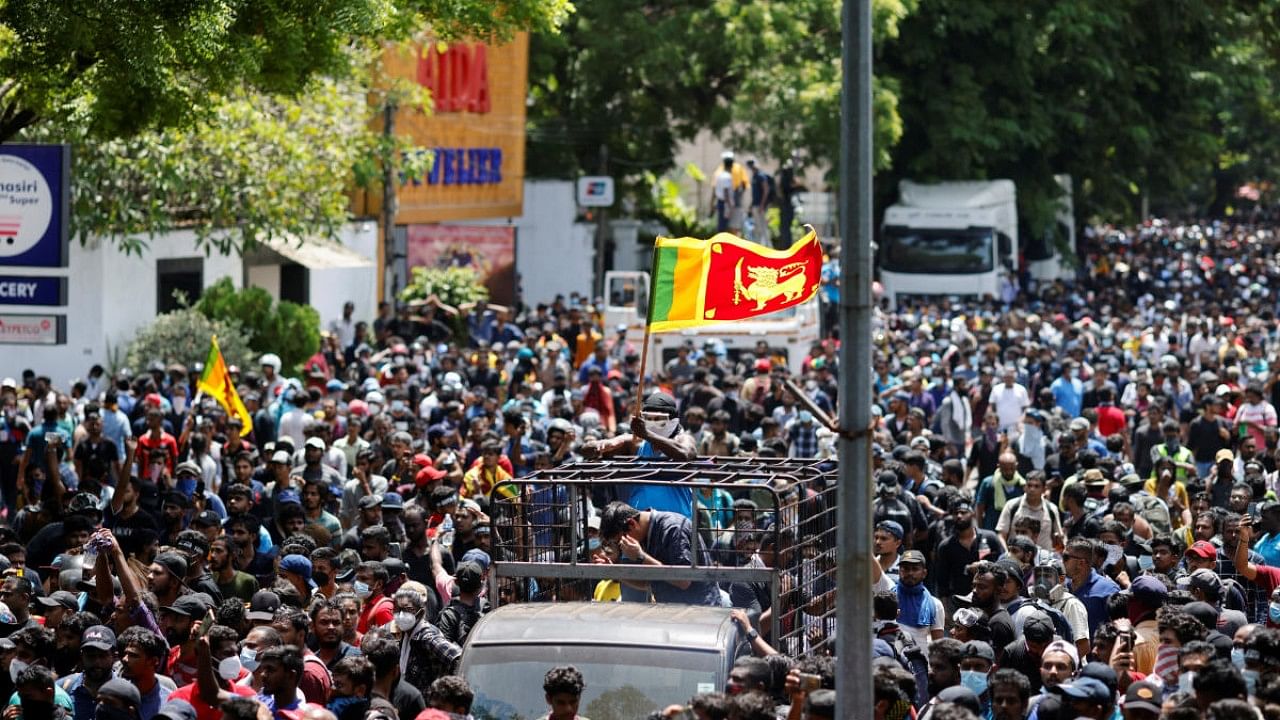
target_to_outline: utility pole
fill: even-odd
[[[604,282],[605,268],[606,238],[606,218],[607,208],[598,206],[595,210],[597,214],[597,222],[594,297],[603,297],[606,291]],[[601,144],[599,150],[600,165],[599,172],[602,176],[608,176],[608,150],[607,145]]]
[[[394,303],[400,289],[398,269],[402,259],[396,251],[395,236],[395,222],[398,211],[398,196],[395,181],[395,159],[388,154],[383,158],[382,199],[383,263],[383,300]],[[384,104],[383,119],[383,134],[386,141],[387,153],[393,152],[391,140],[394,136],[397,105],[389,96]]]
[[[844,0],[842,18],[843,72],[839,217],[842,235],[839,318],[840,342],[840,390],[839,425],[846,431],[839,440],[839,484],[837,510],[837,612],[836,654],[837,718],[869,717],[874,704],[872,676],[872,637],[871,448],[871,406],[872,164],[872,84],[871,0]]]

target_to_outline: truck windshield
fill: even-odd
[[[993,269],[993,243],[994,234],[990,228],[946,229],[925,229],[896,226],[886,226],[882,232],[881,267],[892,272],[939,274],[973,274],[987,272]]]
[[[586,685],[579,708],[579,714],[596,720],[633,720],[672,704],[685,704],[694,694],[719,690],[717,674],[721,659],[717,653],[679,650],[667,648],[626,648],[580,645],[530,647],[484,646],[469,648],[464,674],[471,686],[477,690],[471,713],[477,720],[522,718],[530,720],[543,716],[548,710],[542,689],[545,673],[554,666],[573,665],[582,673]]]

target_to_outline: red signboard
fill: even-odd
[[[509,306],[515,299],[515,230],[511,227],[499,227],[426,224],[407,226],[407,259],[409,267],[473,267],[488,289],[493,302]]]
[[[488,75],[488,51],[484,43],[457,43],[445,46],[442,53],[440,43],[432,43],[418,50],[418,82],[431,91],[434,111],[438,113],[465,112],[487,114],[491,108]]]

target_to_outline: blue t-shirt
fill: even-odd
[[[1269,533],[1260,537],[1252,549],[1262,557],[1264,564],[1270,566],[1280,566],[1280,533]]]

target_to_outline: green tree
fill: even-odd
[[[158,316],[150,323],[135,333],[125,353],[125,363],[136,372],[144,371],[153,361],[165,364],[182,363],[190,369],[197,363],[204,363],[209,353],[211,336],[217,335],[220,349],[228,365],[251,366],[253,357],[247,338],[237,321],[222,319],[210,319],[194,308],[188,307]]]
[[[0,3],[0,142],[11,138],[21,129],[45,120],[73,119],[98,137],[126,136],[147,128],[189,124],[209,107],[209,98],[238,93],[246,86],[272,94],[292,95],[302,91],[313,77],[347,77],[362,66],[352,47],[367,49],[384,40],[401,41],[429,26],[438,37],[505,35],[517,29],[553,30],[573,7],[568,0],[300,0],[285,3],[254,0],[157,0],[73,2],[62,0],[26,0]]]
[[[205,290],[194,309],[208,319],[236,325],[242,329],[247,338],[248,347],[256,353],[273,352],[281,357],[283,374],[291,374],[319,348],[320,334],[320,320],[318,312],[314,308],[285,301],[275,302],[266,290],[254,286],[237,290],[229,278],[223,278]]]

